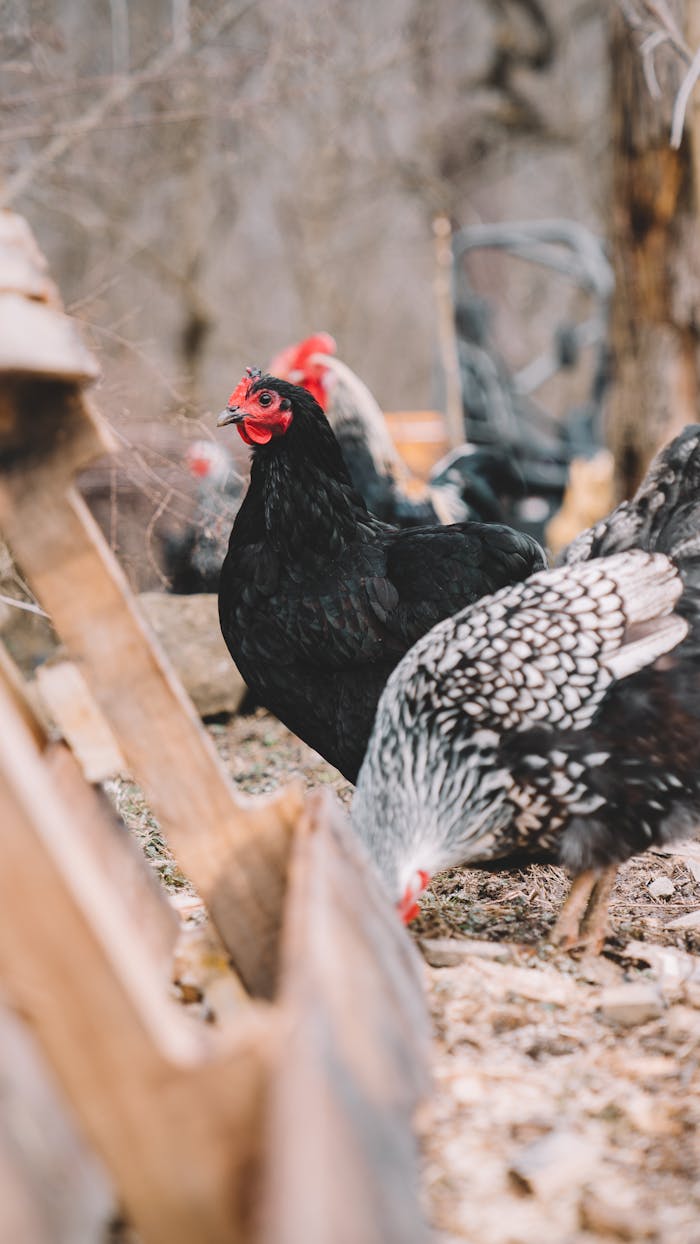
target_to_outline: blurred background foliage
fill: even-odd
[[[245,364],[263,364],[279,346],[322,327],[337,336],[341,355],[365,379],[386,409],[423,408],[438,400],[432,218],[444,211],[457,227],[487,221],[564,216],[601,230],[609,194],[607,5],[591,0],[319,0],[152,0],[137,4],[122,0],[2,0],[0,177],[7,202],[29,218],[69,308],[84,321],[103,368],[99,405],[112,421],[199,415],[219,409]],[[544,272],[483,251],[473,258],[474,280],[496,301],[501,345],[513,366],[522,366],[544,342],[576,293]]]

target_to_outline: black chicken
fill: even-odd
[[[636,497],[576,540],[565,553],[563,566],[502,591],[436,626],[416,644],[392,675],[382,697],[354,799],[352,818],[405,920],[417,913],[416,899],[433,874],[453,865],[486,866],[497,860],[505,868],[533,860],[560,863],[577,877],[554,939],[572,944],[584,929],[590,941],[602,941],[601,917],[617,864],[649,846],[689,832],[700,818],[700,426],[692,425],[658,455]]]
[[[232,657],[257,699],[354,782],[363,757],[380,694],[390,672],[410,646],[437,621],[505,585],[520,581],[545,564],[542,550],[531,538],[501,526],[472,524],[399,530],[373,517],[352,485],[338,443],[320,406],[307,390],[250,369],[219,418],[219,425],[233,423],[253,451],[250,486],[235,520],[220,582],[219,608],[222,631]]]

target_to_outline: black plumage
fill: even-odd
[[[430,874],[455,864],[482,865],[499,859],[504,867],[530,859],[562,863],[575,875],[615,864],[651,845],[688,832],[700,817],[700,426],[692,425],[660,453],[636,497],[575,541],[563,555],[563,565],[483,601],[439,625],[417,643],[393,674],[382,697],[353,806],[353,822],[366,843],[393,898],[412,915],[412,902]]]
[[[221,629],[232,656],[256,699],[354,781],[367,745],[379,695],[392,669],[415,640],[438,621],[506,584],[520,581],[545,563],[542,552],[534,540],[506,528],[475,523],[399,530],[373,517],[354,489],[337,442],[321,408],[307,391],[269,376],[253,376],[235,392],[222,422],[237,422],[245,439],[254,446],[249,488],[235,520],[221,576],[219,602]]]

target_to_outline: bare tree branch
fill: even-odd
[[[700,74],[700,48],[694,56],[687,74],[684,78],[676,98],[673,113],[670,143],[673,148],[679,149],[682,139],[686,111],[691,94]]]
[[[114,80],[106,93],[65,131],[56,135],[8,181],[0,201],[7,208],[24,192],[35,179],[102,123],[110,112],[124,102],[154,74],[159,74],[170,68],[188,49],[171,43],[149,59],[140,71],[128,77]],[[243,5],[225,4],[214,18],[204,26],[197,45],[203,46],[215,39],[228,27],[255,7],[255,0],[248,0]]]
[[[656,74],[653,56],[653,52],[661,45],[668,40],[668,36],[665,32],[657,31],[648,36],[641,45],[640,50],[642,58],[642,66],[648,90],[653,99],[661,98],[661,91]]]
[[[189,0],[172,0],[172,18],[173,44],[183,50],[189,49],[191,44],[190,23],[191,18]]]
[[[49,615],[37,605],[29,602],[16,599],[0,593],[0,603],[9,606],[41,616],[49,619]]]
[[[130,42],[128,8],[127,0],[110,0],[110,12],[112,36],[112,64],[114,73],[118,75],[128,74],[130,69]]]
[[[691,94],[700,75],[700,48],[693,52],[684,37],[668,5],[665,0],[638,0],[637,4],[627,0],[617,0],[629,26],[644,35],[640,48],[644,77],[651,96],[659,100],[661,94],[654,63],[654,54],[662,45],[668,45],[689,67],[676,96],[673,109],[670,138],[670,146],[678,150],[682,140],[686,113]]]

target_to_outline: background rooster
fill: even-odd
[[[170,591],[179,594],[210,593],[218,591],[221,567],[226,553],[231,527],[243,493],[244,481],[227,450],[213,441],[197,440],[189,445],[185,453],[185,465],[197,482],[197,495],[194,513],[185,526],[168,534],[164,546],[164,569],[170,583]]]
[[[659,455],[637,495],[568,547],[562,567],[502,591],[438,625],[416,644],[392,675],[383,694],[353,804],[353,823],[368,847],[389,892],[407,919],[416,913],[416,898],[434,873],[456,864],[513,866],[532,859],[563,864],[578,877],[557,931],[563,941],[577,941],[587,903],[587,933],[595,942],[602,939],[601,915],[617,863],[649,846],[689,832],[700,814],[700,427],[693,424]]]
[[[280,352],[271,361],[268,372],[306,388],[323,408],[339,442],[353,485],[363,498],[369,510],[378,517],[399,526],[460,522],[466,520],[506,522],[503,498],[522,495],[524,485],[521,473],[497,448],[474,450],[466,445],[458,456],[441,462],[428,486],[412,478],[394,443],[379,404],[363,381],[336,356],[336,343],[328,333],[317,333]]]

